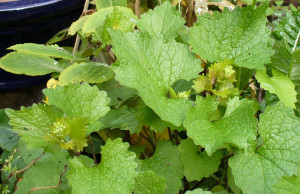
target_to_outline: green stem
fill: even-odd
[[[236,74],[236,78],[237,80],[236,84],[236,88],[240,89],[241,74],[242,67],[241,69],[241,67],[237,67]]]
[[[300,30],[299,30],[295,43],[294,42],[293,52],[296,50],[299,39],[300,35]]]
[[[256,4],[256,0],[253,0],[252,5],[253,10],[254,9]]]

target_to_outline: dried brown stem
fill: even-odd
[[[187,26],[190,27],[193,25],[193,19],[194,5],[193,0],[187,0],[188,7],[188,11],[186,20],[187,22]]]
[[[134,7],[135,14],[139,19],[140,17],[140,12],[141,14],[140,9],[140,0],[135,0]]]
[[[76,53],[79,47],[80,39],[79,35],[77,34],[73,50],[73,55]],[[84,6],[82,14],[83,15],[86,13],[90,2],[90,0],[86,0]]]

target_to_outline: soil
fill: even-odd
[[[20,109],[21,106],[30,106],[34,103],[38,103],[42,101],[43,97],[42,91],[46,86],[46,82],[41,84],[25,88],[14,89],[6,90],[0,90],[0,109],[9,108],[16,109],[16,110]]]

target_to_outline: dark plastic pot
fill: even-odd
[[[81,14],[85,0],[0,0],[0,57],[5,55],[8,51],[5,49],[11,45],[30,42],[42,44],[46,42],[56,33],[62,29],[67,27],[74,21],[78,19]],[[30,86],[40,83],[48,79],[48,76],[30,77],[29,76],[17,75],[12,74],[0,69],[0,89],[5,89],[18,88]]]

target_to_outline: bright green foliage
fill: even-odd
[[[49,99],[49,104],[55,106],[59,108],[70,117],[81,117],[86,119],[92,122],[97,121],[101,117],[105,115],[110,109],[108,105],[110,101],[105,91],[99,91],[96,86],[91,86],[86,82],[82,84],[70,85],[63,87],[58,86],[55,88],[51,88],[43,90],[43,92]]]
[[[102,9],[106,7],[121,6],[126,7],[127,5],[127,0],[96,0],[96,6],[97,10],[98,10]]]
[[[298,166],[298,176],[294,175],[290,177],[283,176],[281,182],[278,183],[273,186],[273,190],[277,193],[294,194],[299,194],[300,188],[300,173],[299,168],[300,170],[300,163]]]
[[[104,128],[110,128],[112,129],[119,128],[122,130],[129,130],[131,134],[139,132],[138,123],[138,122],[135,118],[136,114],[136,110],[134,109],[130,109],[123,108],[119,109],[112,109],[103,117],[98,121],[100,121],[102,125],[101,127]]]
[[[129,88],[125,86],[121,86],[115,79],[110,79],[110,80],[97,85],[99,89],[99,90],[103,90],[106,91],[108,96],[111,100],[109,106],[118,108],[127,100],[138,95],[137,94],[136,90]]]
[[[223,98],[227,98],[229,96],[233,96],[238,94],[239,93],[238,89],[234,87],[233,83],[236,82],[236,73],[232,66],[231,65],[232,61],[224,61],[219,63],[215,63],[210,67],[208,68],[208,72],[209,71],[207,75],[201,75],[194,81],[194,85],[193,87],[197,93],[201,93],[205,90],[211,92],[214,94]]]
[[[66,171],[65,167],[67,163],[67,159],[66,154],[59,154],[61,155],[56,154],[44,160],[36,163],[26,171],[24,175],[22,180],[18,182],[16,194],[22,194],[27,193],[33,189],[35,189],[43,187],[52,187],[57,186],[60,180],[60,175]],[[56,188],[52,188],[35,191],[32,193],[48,194],[61,193],[65,193],[60,189],[63,189],[58,187]]]
[[[284,41],[280,41],[282,42],[276,42],[274,46],[274,49],[276,53],[272,57],[271,59],[272,63],[271,62],[272,67],[281,72],[287,75],[293,81],[296,86],[300,86],[300,49],[297,49],[295,52],[291,53],[289,49],[286,46]]]
[[[0,68],[1,68],[9,72],[11,72],[17,74],[24,74],[32,76],[43,75],[48,74],[54,72],[60,72],[64,70],[60,67],[58,62],[51,58],[50,57],[38,54],[29,53],[19,51],[21,52],[12,52],[6,55],[0,59]]]
[[[230,166],[228,166],[227,174],[228,180],[228,185],[233,192],[233,193],[237,194],[241,194],[241,189],[235,184],[234,177],[232,174],[232,168],[231,170]]]
[[[173,130],[176,129],[179,131],[181,131],[185,129],[182,127],[177,127],[170,123],[162,120],[161,119],[154,111],[143,103],[139,103],[141,104],[137,107],[136,119],[139,123],[139,127],[137,128],[142,128],[143,125],[148,125],[151,129],[152,130],[156,132],[161,132],[167,128],[168,127],[169,127]]]
[[[39,104],[39,105],[34,104],[31,108],[22,107],[20,111],[10,109],[6,109],[6,113],[11,119],[9,123],[13,128],[13,130],[21,136],[21,140],[27,143],[28,149],[37,148],[44,148],[48,151],[50,145],[46,144],[44,138],[49,132],[49,128],[58,118],[62,117],[63,113],[55,107],[46,105]]]
[[[141,161],[141,163],[139,167],[141,171],[147,171],[151,170],[155,172],[158,176],[164,178],[164,179],[166,183],[166,189],[164,193],[168,193],[170,194],[177,193],[182,186],[182,184],[181,180],[183,177],[183,166],[180,159],[180,153],[177,148],[177,147],[173,145],[170,141],[161,141],[156,145],[156,150],[153,156],[152,157]]]
[[[101,83],[110,79],[113,78],[114,74],[111,68],[105,64],[97,63],[89,62],[91,63],[82,63],[78,64],[76,63],[72,65],[67,68],[61,73],[59,77],[59,81],[62,85],[66,85],[70,83],[82,82],[95,83]]]
[[[200,55],[200,57],[211,62],[216,62],[228,59],[234,59],[234,64],[241,67],[245,67],[251,69],[262,69],[264,64],[270,62],[270,57],[273,53],[272,48],[272,39],[268,38],[270,33],[266,26],[266,22],[265,11],[267,7],[265,3],[264,5],[254,10],[249,6],[245,8],[236,7],[232,12],[226,9],[221,13],[215,11],[212,15],[208,14],[198,18],[198,22],[191,29],[191,33],[190,42],[194,52]]]
[[[254,0],[229,1],[225,0],[197,0],[193,1],[199,16],[197,20],[188,1],[168,0],[145,0],[141,1],[117,0],[92,0],[91,4],[96,6],[98,10],[88,10],[70,27],[58,32],[50,42],[62,41],[77,33],[81,41],[77,53],[72,55],[72,47],[49,46],[33,44],[23,44],[10,47],[13,51],[0,59],[0,68],[19,74],[37,75],[52,74],[45,90],[44,103],[19,110],[0,110],[0,193],[109,193],[152,193],[156,194],[169,193],[214,193],[218,194],[237,193],[299,193],[300,133],[300,118],[294,114],[300,114],[300,88],[299,11],[291,12],[285,20],[283,15],[288,10],[297,10],[292,6],[281,5],[284,1],[276,1],[270,5],[258,3]],[[272,49],[273,38],[280,39]],[[192,28],[184,24],[196,22]],[[271,38],[269,29],[276,29]],[[132,12],[142,13],[140,19]],[[271,16],[272,22],[267,21],[266,15]],[[201,8],[208,14],[199,14]],[[239,5],[248,3],[248,7]]]
[[[121,30],[125,32],[130,32],[136,25],[136,20],[134,20],[131,18],[130,18],[123,14],[124,13],[117,8],[114,8],[112,13],[106,18],[104,25],[97,28],[94,34],[93,35],[93,40],[99,41],[102,42],[102,45],[109,45],[111,42],[111,38],[108,32],[108,29],[111,28],[115,30]]]
[[[68,34],[73,35],[74,35],[82,29],[84,24],[85,24],[86,21],[89,17],[89,15],[86,15],[82,17],[77,20],[78,21],[73,22],[68,31]]]
[[[106,114],[109,110],[108,104],[109,100],[106,96],[105,92],[101,92],[95,87],[91,87],[86,83],[83,84],[71,85],[44,90],[44,92],[49,98],[49,103],[55,106],[41,105],[43,104],[35,105],[28,109],[23,108],[19,111],[15,111],[10,109],[6,110],[7,115],[11,118],[10,124],[15,128],[13,130],[19,134],[22,140],[28,144],[28,148],[44,148],[48,151],[53,152],[53,147],[55,143],[60,145],[63,149],[74,149],[77,151],[82,151],[87,144],[86,136],[91,132],[88,126]],[[46,140],[49,144],[44,144]]]
[[[295,103],[297,101],[296,96],[297,94],[295,90],[295,86],[292,82],[287,76],[280,72],[275,70],[272,71],[273,75],[272,79],[266,74],[265,70],[257,70],[256,72],[256,76],[255,76],[261,87],[270,92],[276,94],[281,101],[287,106],[292,108],[296,108]]]
[[[108,17],[112,14],[114,9],[116,9],[120,12],[121,12],[123,16],[127,18],[125,21],[127,22],[127,19],[134,20],[138,19],[137,18],[134,14],[129,8],[121,7],[108,7],[103,9],[102,9],[91,15],[90,15],[83,26],[82,31],[85,34],[90,34],[96,31],[96,29],[103,27],[107,18]]]
[[[300,86],[300,50],[296,48],[296,51],[292,53],[290,51],[287,47],[284,41],[280,41],[282,42],[276,42],[274,46],[274,49],[276,53],[272,57],[271,59],[272,63],[271,62],[272,67],[288,76],[292,81],[295,84],[296,88],[298,101],[296,104],[296,110],[298,117],[300,114],[300,102],[299,98],[300,94],[299,90]]]
[[[153,10],[149,10],[147,13],[143,14],[137,24],[137,26],[141,31],[150,35],[150,37],[157,38],[162,38],[167,41],[171,40],[175,38],[179,35],[178,31],[182,28],[185,23],[185,21],[181,16],[181,12],[177,11],[171,4],[170,2],[166,1],[166,2],[161,5],[162,6],[157,7]]]
[[[85,146],[87,146],[87,142],[86,135],[87,127],[89,123],[88,120],[83,118],[79,117],[70,118],[66,117],[53,123],[50,127],[50,133],[49,133],[44,137],[46,141],[52,141],[57,143],[63,148],[68,150],[69,149],[73,149],[79,152],[82,151]]]
[[[1,127],[0,125],[0,148],[6,150],[10,151],[15,148],[18,144],[19,138],[16,133],[12,131],[7,127]]]
[[[242,0],[242,2],[244,2],[248,4],[248,5],[252,5],[253,1],[254,0]],[[256,2],[267,2],[271,0],[269,0],[256,0]]]
[[[185,139],[187,140],[182,140],[180,146],[179,145],[179,150],[181,154],[181,160],[184,166],[184,170],[183,173],[187,180],[190,181],[198,180],[199,182],[203,177],[208,177],[212,174],[217,171],[219,166],[221,162],[221,159],[223,156],[222,152],[218,151],[213,154],[212,156],[208,156],[206,152],[205,151],[200,153],[199,152],[199,146],[195,145],[192,139]]]
[[[291,48],[292,48],[295,46],[295,42],[297,44],[295,48],[300,48],[300,41],[296,42],[297,37],[300,36],[300,22],[299,24],[300,18],[300,12],[299,10],[297,11],[292,11],[288,12],[285,18],[279,24],[276,28],[273,33],[278,39],[282,39],[286,40]]]
[[[68,181],[69,179],[69,184],[72,188],[72,193],[76,194],[87,193],[99,194],[106,193],[131,193],[135,182],[135,178],[138,174],[136,170],[137,164],[134,160],[135,158],[135,154],[127,150],[129,146],[127,143],[122,143],[121,139],[114,140],[108,140],[102,148],[101,155],[102,153],[101,163],[96,166],[90,167],[86,166],[82,160],[76,157],[73,159],[69,160],[70,170],[67,175]]]
[[[116,75],[116,79],[123,85],[134,88],[138,91],[139,95],[148,106],[161,117],[162,120],[170,122],[176,126],[180,126],[185,118],[185,114],[188,108],[192,103],[189,99],[183,98],[169,99],[167,95],[169,88],[179,79],[189,80],[195,78],[202,69],[200,63],[185,45],[172,41],[165,43],[161,40],[149,39],[147,36],[145,37],[138,33],[126,33],[119,31],[111,31],[112,38],[114,47],[113,48],[114,53],[118,56],[118,63],[112,67]]]
[[[136,180],[133,191],[136,194],[160,194],[164,193],[166,187],[165,180],[162,178],[156,175],[156,173],[150,170],[149,171],[141,172],[139,172],[139,173],[135,180]]]
[[[209,191],[203,191],[203,190],[199,188],[197,189],[193,189],[195,190],[185,192],[185,194],[211,194],[211,192]]]
[[[263,139],[263,142],[259,142],[253,147],[242,153],[235,153],[234,157],[230,158],[229,163],[232,169],[232,173],[235,179],[235,183],[242,189],[243,193],[272,193],[272,186],[280,181],[282,176],[290,176],[297,173],[300,160],[300,119],[296,117],[292,109],[284,106],[283,103],[278,103],[271,107],[267,107],[264,113],[260,115],[259,129],[259,133]]]
[[[61,58],[71,60],[85,60],[81,58],[76,58],[78,57],[71,55],[73,54],[69,52],[62,48],[57,45],[45,45],[29,43],[25,43],[27,44],[18,44],[10,47],[7,49],[15,50],[19,52],[24,52],[34,54],[42,55],[55,58]]]
[[[209,77],[202,74],[202,75],[199,76],[194,82],[193,88],[194,88],[197,93],[200,93],[206,90],[208,91],[212,91],[212,85],[210,83]]]
[[[246,148],[248,145],[247,141],[251,140],[255,140],[256,136],[257,126],[257,120],[254,116],[256,111],[254,108],[254,101],[248,100],[247,99],[239,100],[238,97],[229,100],[227,104],[227,108],[225,114],[221,120],[215,120],[211,119],[214,115],[218,107],[218,103],[214,97],[208,96],[205,98],[197,96],[195,107],[191,107],[186,115],[186,119],[183,124],[187,131],[187,135],[194,140],[195,144],[203,146],[207,152],[209,156],[218,149],[223,148],[227,145],[230,144],[234,145],[240,148]]]

